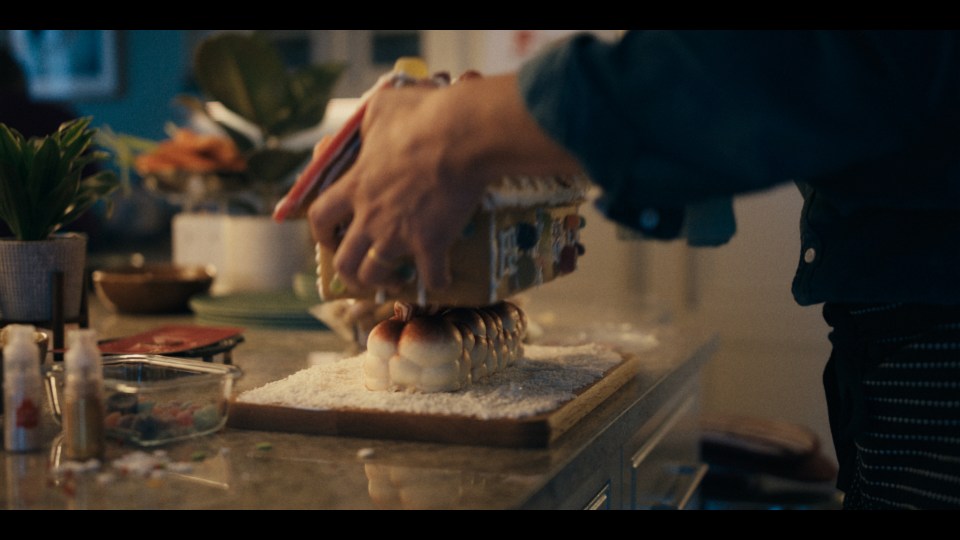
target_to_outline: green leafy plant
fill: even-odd
[[[246,121],[254,133],[237,126],[213,113],[209,103],[191,96],[181,96],[180,102],[216,123],[230,136],[246,158],[248,179],[263,197],[277,197],[285,190],[292,174],[310,157],[311,149],[287,148],[284,143],[286,138],[317,126],[322,122],[333,89],[346,67],[341,62],[306,66],[290,71],[284,63],[276,47],[261,33],[227,33],[214,34],[200,43],[194,55],[194,73],[202,93]]]
[[[16,239],[26,241],[45,240],[62,227],[76,220],[100,200],[106,201],[108,214],[112,209],[112,202],[109,197],[121,184],[113,172],[106,170],[85,176],[85,168],[94,162],[108,157],[106,153],[98,150],[92,144],[97,131],[90,127],[91,117],[74,119],[62,124],[56,132],[46,136],[27,139],[14,129],[0,122],[0,218],[8,227]]]
[[[159,144],[155,141],[127,134],[117,134],[108,124],[100,127],[94,138],[96,145],[108,150],[113,157],[113,161],[117,168],[123,190],[128,193],[132,190],[131,172],[134,167],[136,156],[141,153],[153,151]]]

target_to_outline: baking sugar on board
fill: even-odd
[[[363,355],[313,365],[288,377],[242,393],[236,399],[240,402],[314,410],[354,409],[423,414],[452,415],[488,419],[501,418],[516,419],[551,411],[575,397],[577,392],[602,378],[605,373],[624,360],[619,353],[597,343],[574,346],[549,346],[525,345],[523,358],[513,366],[459,392],[422,394],[416,393],[370,391],[364,387],[362,373]]]

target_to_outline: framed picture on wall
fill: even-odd
[[[116,30],[12,30],[7,34],[10,49],[20,62],[27,79],[30,95],[38,100],[78,101],[110,98],[116,96],[120,89],[120,66],[118,56],[118,36]]]

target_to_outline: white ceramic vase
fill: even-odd
[[[242,216],[196,213],[182,213],[175,216],[172,223],[173,263],[213,265],[216,269],[216,276],[210,293],[216,295],[248,292],[291,291],[298,273],[315,268],[313,244],[307,223],[304,219],[277,223],[269,216]]]
[[[63,305],[66,320],[76,320],[80,314],[85,283],[84,276],[86,262],[87,236],[77,233],[55,234],[47,240],[33,241],[24,241],[9,239],[0,239],[0,320],[7,322],[43,322],[52,321],[54,301],[54,276],[57,271],[64,273]]]

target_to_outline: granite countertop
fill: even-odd
[[[630,410],[658,393],[678,392],[681,378],[702,367],[714,344],[710,336],[660,323],[656,315],[636,312],[631,323],[622,319],[599,330],[601,337],[616,334],[643,341],[643,366],[639,374],[548,448],[502,448],[242,430],[227,427],[216,434],[162,447],[162,454],[153,457],[168,462],[164,471],[119,473],[114,465],[130,457],[138,449],[109,443],[106,463],[94,471],[65,471],[59,458],[59,427],[49,413],[44,416],[44,450],[24,454],[2,453],[6,464],[0,472],[4,488],[0,493],[0,508],[17,509],[263,509],[502,508],[551,507],[557,497],[546,488],[553,478]],[[311,351],[342,352],[350,345],[327,330],[249,326],[244,333],[245,339],[233,352],[231,361],[245,372],[237,385],[237,393],[271,382],[306,367]],[[91,324],[103,338],[126,336],[165,324],[209,324],[190,315],[166,316],[122,316],[110,313],[91,296]],[[573,340],[586,337],[565,332]]]

